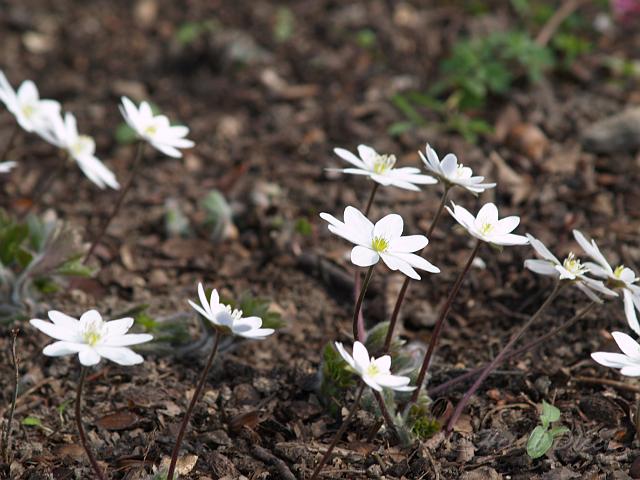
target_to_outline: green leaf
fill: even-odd
[[[540,416],[541,422],[545,429],[549,427],[550,424],[559,420],[561,415],[561,413],[559,409],[543,400],[542,407],[542,412]]]
[[[401,121],[399,122],[395,122],[389,126],[387,130],[387,134],[391,136],[397,136],[402,134],[412,129],[415,125],[410,121]]]
[[[291,10],[286,7],[280,7],[277,11],[273,34],[276,41],[281,43],[285,42],[291,38],[294,32],[295,26],[295,19]]]
[[[295,225],[295,231],[300,234],[304,236],[307,236],[311,235],[312,231],[312,227],[308,219],[304,217],[301,217],[296,220]]]
[[[135,142],[137,138],[136,132],[126,123],[122,122],[116,127],[115,136],[116,142],[121,145],[126,145],[131,144]]]
[[[569,428],[563,426],[559,426],[557,427],[553,427],[549,432],[552,436],[554,439],[566,433],[570,432]]]
[[[42,423],[40,419],[36,417],[31,416],[27,416],[21,421],[22,425],[27,426],[34,426],[38,427],[42,426]]]
[[[542,426],[537,426],[531,433],[528,440],[526,449],[529,457],[535,459],[543,456],[552,446],[554,437]]]

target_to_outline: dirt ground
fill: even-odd
[[[450,151],[499,186],[477,199],[458,191],[451,198],[473,211],[482,202],[495,201],[504,213],[521,215],[519,233],[532,232],[560,255],[577,249],[570,232],[576,227],[597,239],[607,256],[635,269],[640,263],[640,160],[632,151],[603,154],[588,153],[580,139],[591,124],[640,103],[637,79],[621,80],[606,67],[609,56],[632,58],[640,52],[640,28],[622,25],[603,35],[592,30],[593,49],[564,71],[555,70],[534,85],[523,81],[476,113],[496,129],[474,144],[429,122],[394,137],[386,133],[391,124],[405,119],[389,99],[399,91],[427,89],[438,75],[438,64],[459,37],[508,27],[517,21],[509,2],[494,2],[478,13],[465,2],[421,2],[308,0],[287,2],[203,0],[72,1],[0,0],[0,66],[14,86],[27,77],[35,81],[44,97],[57,99],[78,117],[80,129],[96,137],[99,157],[125,182],[134,147],[115,142],[114,131],[122,121],[117,106],[120,95],[151,100],[172,118],[189,126],[197,146],[178,161],[147,150],[141,175],[92,264],[101,268],[95,279],[76,283],[45,300],[47,306],[76,316],[94,306],[109,318],[146,303],[155,319],[183,312],[194,336],[198,330],[186,302],[200,280],[234,298],[246,291],[269,299],[287,325],[264,342],[244,342],[225,350],[217,360],[183,446],[186,479],[306,479],[340,424],[321,403],[316,390],[322,348],[330,340],[350,341],[352,267],[345,256],[349,246],[329,233],[317,213],[324,211],[339,215],[345,205],[364,206],[371,184],[360,177],[339,176],[324,169],[343,165],[331,151],[336,145],[353,150],[360,142],[397,155],[402,165],[418,165],[417,151],[428,141],[442,154]],[[627,329],[620,301],[598,307],[574,327],[503,367],[485,383],[449,438],[439,433],[426,442],[401,447],[384,431],[369,441],[368,433],[376,418],[361,411],[325,471],[325,478],[448,479],[640,479],[634,421],[638,384],[592,362],[590,352],[613,348],[608,332]],[[129,368],[103,363],[90,374],[85,400],[85,415],[96,454],[116,479],[145,479],[167,456],[207,352],[200,350],[195,356],[149,353],[142,367]],[[543,301],[552,284],[523,270],[523,261],[533,255],[528,247],[507,248],[499,254],[484,246],[479,254],[485,265],[471,270],[456,301],[433,364],[430,387],[491,359],[513,331]],[[49,359],[40,354],[48,340],[23,322],[19,342],[21,389],[16,415],[14,460],[0,475],[29,479],[93,479],[77,438],[71,407],[79,368],[75,358]],[[401,316],[403,336],[412,341],[428,342],[437,311],[469,253],[471,243],[446,215],[431,239],[427,256],[443,273],[413,283]],[[40,211],[50,209],[90,239],[111,208],[117,193],[98,190],[71,166],[43,198]],[[3,182],[2,206],[20,209],[40,176],[60,162],[52,149],[33,137],[23,137],[12,154],[21,163]],[[392,211],[402,214],[411,233],[425,232],[439,203],[440,187],[426,187],[419,193],[381,188],[370,216],[376,219]],[[537,422],[536,406],[544,399],[557,405],[571,433],[543,458],[532,461],[525,453],[526,438]],[[376,275],[363,312],[369,325],[387,320],[403,277],[387,272]],[[211,241],[203,224],[202,198],[216,187],[232,205],[234,226],[223,241]],[[543,334],[586,303],[581,292],[566,291],[530,334]],[[166,200],[172,198],[197,228],[190,238],[167,237],[164,221]],[[11,394],[8,325],[0,329],[0,410],[5,415]],[[464,389],[456,388],[440,394],[444,412],[457,403]],[[9,139],[13,118],[0,114],[0,146]],[[600,2],[580,10],[589,23],[603,10]],[[357,40],[363,30],[376,33],[373,46]],[[21,424],[25,416],[41,419],[40,427]]]

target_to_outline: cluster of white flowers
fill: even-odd
[[[34,133],[64,152],[69,158],[74,160],[89,180],[102,189],[106,187],[118,190],[120,186],[115,175],[95,154],[96,148],[95,140],[90,136],[78,133],[76,117],[70,112],[63,113],[60,103],[54,100],[41,99],[37,88],[31,80],[25,80],[15,92],[2,71],[0,71],[0,100],[15,118],[19,126],[28,133]],[[120,109],[126,122],[135,132],[139,139],[147,142],[162,153],[172,157],[182,157],[179,148],[191,148],[195,143],[185,137],[190,133],[186,126],[172,126],[165,115],[154,115],[149,104],[143,101],[138,109],[129,98],[123,97]],[[0,166],[0,173],[6,173],[15,166],[16,162],[2,162]]]

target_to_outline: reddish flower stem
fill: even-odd
[[[81,370],[80,378],[78,382],[75,405],[75,419],[81,443],[86,453],[90,463],[98,479],[99,480],[107,480],[92,451],[86,436],[81,417],[82,392],[84,384],[86,378],[87,368],[83,366]]]

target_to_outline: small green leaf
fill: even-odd
[[[559,409],[543,400],[542,407],[542,412],[540,416],[541,423],[545,429],[549,427],[550,424],[559,420],[561,415],[561,413]]]
[[[301,217],[296,220],[295,225],[295,231],[300,234],[304,236],[308,236],[311,235],[312,231],[312,227],[310,223],[307,218]]]
[[[557,437],[561,436],[566,433],[570,432],[569,428],[563,426],[559,426],[557,427],[553,427],[549,432],[555,440],[556,436]]]
[[[276,41],[281,43],[286,41],[293,36],[295,25],[295,19],[291,10],[286,7],[280,7],[277,11],[273,34]]]
[[[135,142],[137,137],[135,131],[124,122],[119,124],[116,128],[115,134],[116,142],[121,145],[127,145]]]
[[[42,426],[42,423],[40,419],[36,417],[30,416],[26,416],[22,421],[22,425],[27,426],[34,426],[38,427]]]
[[[541,457],[552,447],[554,438],[543,426],[537,426],[531,433],[527,443],[527,455],[533,459]]]

